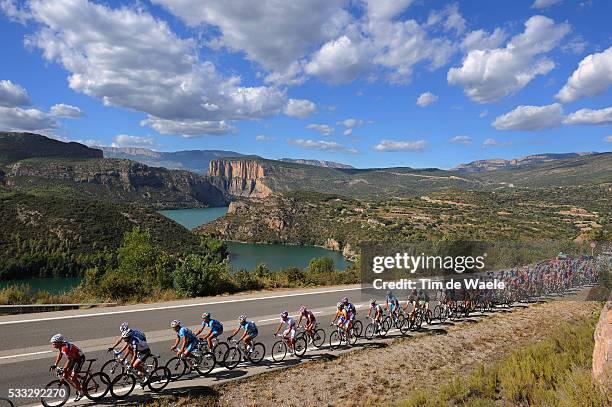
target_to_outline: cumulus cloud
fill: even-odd
[[[157,146],[157,142],[153,136],[134,136],[122,134],[114,136],[112,146],[115,147],[133,147],[148,148],[152,148]]]
[[[326,124],[310,124],[306,126],[306,128],[311,129],[320,133],[327,136],[331,135],[334,132],[335,128]]]
[[[525,21],[525,31],[513,37],[504,48],[486,49],[475,49],[468,52],[461,67],[452,68],[448,71],[447,80],[449,84],[463,86],[465,94],[472,100],[479,103],[493,102],[522,89],[537,76],[546,74],[554,68],[554,63],[545,57],[535,58],[554,49],[571,28],[567,23],[556,24],[552,19],[542,16],[534,16]]]
[[[359,153],[355,148],[349,148],[344,146],[339,143],[332,141],[320,141],[308,139],[287,139],[287,143],[299,146],[306,149],[330,152],[335,152],[353,154]]]
[[[274,137],[261,134],[256,136],[255,140],[259,142],[275,141],[277,139]]]
[[[381,140],[378,144],[374,146],[374,150],[381,152],[387,152],[410,151],[423,151],[427,147],[428,143],[426,140],[410,141]]]
[[[166,120],[150,116],[149,118],[140,122],[141,126],[149,126],[151,127],[161,134],[172,135],[178,134],[185,138],[196,138],[204,134],[213,135],[224,135],[229,133],[236,132],[236,129],[225,121],[209,121],[187,120]]]
[[[604,92],[612,83],[612,46],[603,52],[589,55],[580,62],[578,67],[569,78],[563,88],[557,93],[556,98],[565,103],[572,102],[586,96],[593,96]]]
[[[597,110],[591,109],[581,109],[569,115],[564,121],[565,124],[574,125],[612,125],[612,107]]]
[[[483,143],[483,147],[500,147],[505,145],[508,143],[501,142],[493,138],[486,138]]]
[[[353,132],[353,128],[348,128],[344,130],[343,133],[344,136],[352,136]]]
[[[563,122],[563,111],[562,106],[558,103],[544,106],[519,106],[513,110],[503,115],[497,117],[491,125],[499,130],[535,131],[558,126]]]
[[[68,80],[71,89],[102,100],[104,104],[147,113],[149,117],[144,124],[154,124],[165,132],[183,129],[181,134],[192,136],[228,132],[233,129],[225,121],[262,118],[279,113],[285,103],[285,92],[273,87],[242,87],[239,78],[222,76],[212,63],[199,58],[196,41],[177,37],[167,24],[144,11],[126,7],[114,8],[81,0],[31,0],[30,7],[32,19],[39,24],[35,33],[27,39],[27,44],[41,49],[46,60],[59,62],[70,73]]]
[[[434,103],[438,100],[438,96],[437,96],[430,92],[426,92],[419,95],[419,96],[416,101],[416,104],[421,107],[425,107]]]
[[[560,47],[563,51],[567,53],[580,54],[587,48],[588,43],[581,35],[577,35]]]
[[[0,106],[11,107],[22,106],[31,104],[31,102],[27,92],[24,88],[17,84],[15,84],[9,80],[0,80]]]
[[[308,117],[313,114],[317,112],[317,108],[316,104],[311,101],[303,99],[289,99],[284,109],[284,114],[291,117],[303,119]]]
[[[482,29],[472,31],[465,36],[461,43],[461,49],[467,52],[474,50],[481,50],[494,49],[500,46],[506,38],[507,36],[506,32],[501,28],[497,28],[491,33],[490,33]]]
[[[542,9],[543,8],[547,8],[557,4],[561,2],[563,0],[534,0],[536,1],[532,4],[532,8]]]
[[[8,107],[0,106],[0,129],[8,131],[49,131],[60,126],[59,125],[56,120],[47,113],[34,108],[26,109],[15,107]]]
[[[464,135],[459,135],[451,138],[450,141],[452,143],[458,143],[466,145],[468,145],[472,143],[472,139],[470,136]]]
[[[70,118],[75,119],[73,118],[78,118],[84,116],[84,113],[78,107],[65,104],[61,103],[52,106],[50,110],[50,114],[55,117]]]

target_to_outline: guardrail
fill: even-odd
[[[39,312],[67,310],[74,309],[83,309],[105,307],[117,305],[116,303],[75,303],[73,304],[26,304],[4,305],[0,305],[0,314],[15,314]]]

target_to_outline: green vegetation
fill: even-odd
[[[561,326],[546,339],[516,351],[509,356],[492,364],[480,365],[469,375],[457,378],[432,390],[421,390],[416,392],[408,399],[399,403],[401,407],[418,406],[453,406],[457,405],[470,406],[525,405],[550,406],[608,406],[612,401],[591,379],[591,366],[594,343],[593,334],[597,320],[595,317],[577,324],[568,324]]]

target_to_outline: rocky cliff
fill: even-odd
[[[220,189],[232,196],[237,197],[264,198],[272,194],[272,190],[264,182],[267,172],[263,164],[254,160],[234,160],[224,159],[210,161],[208,173],[214,184]]]

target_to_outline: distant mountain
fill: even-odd
[[[461,164],[453,169],[463,172],[477,172],[501,169],[509,169],[518,167],[533,166],[565,159],[593,155],[598,154],[594,152],[584,152],[580,153],[562,153],[558,154],[552,153],[537,154],[509,160],[501,159],[494,159],[478,160],[465,164]]]
[[[221,158],[243,156],[243,154],[231,151],[215,150],[191,150],[172,152],[159,152],[144,148],[120,147],[100,147],[106,158],[115,158],[126,159],[139,162],[148,166],[155,167],[161,167],[169,169],[184,170],[194,172],[201,174],[206,174],[210,161]]]
[[[311,159],[299,159],[283,158],[279,161],[288,162],[309,165],[328,168],[354,169],[354,167],[350,165],[345,164],[332,161],[319,160]]]
[[[35,134],[30,133],[0,132],[0,164],[31,158],[44,157],[82,158],[80,159],[95,158],[102,158],[103,154],[101,150],[93,148],[74,142],[64,142]]]

